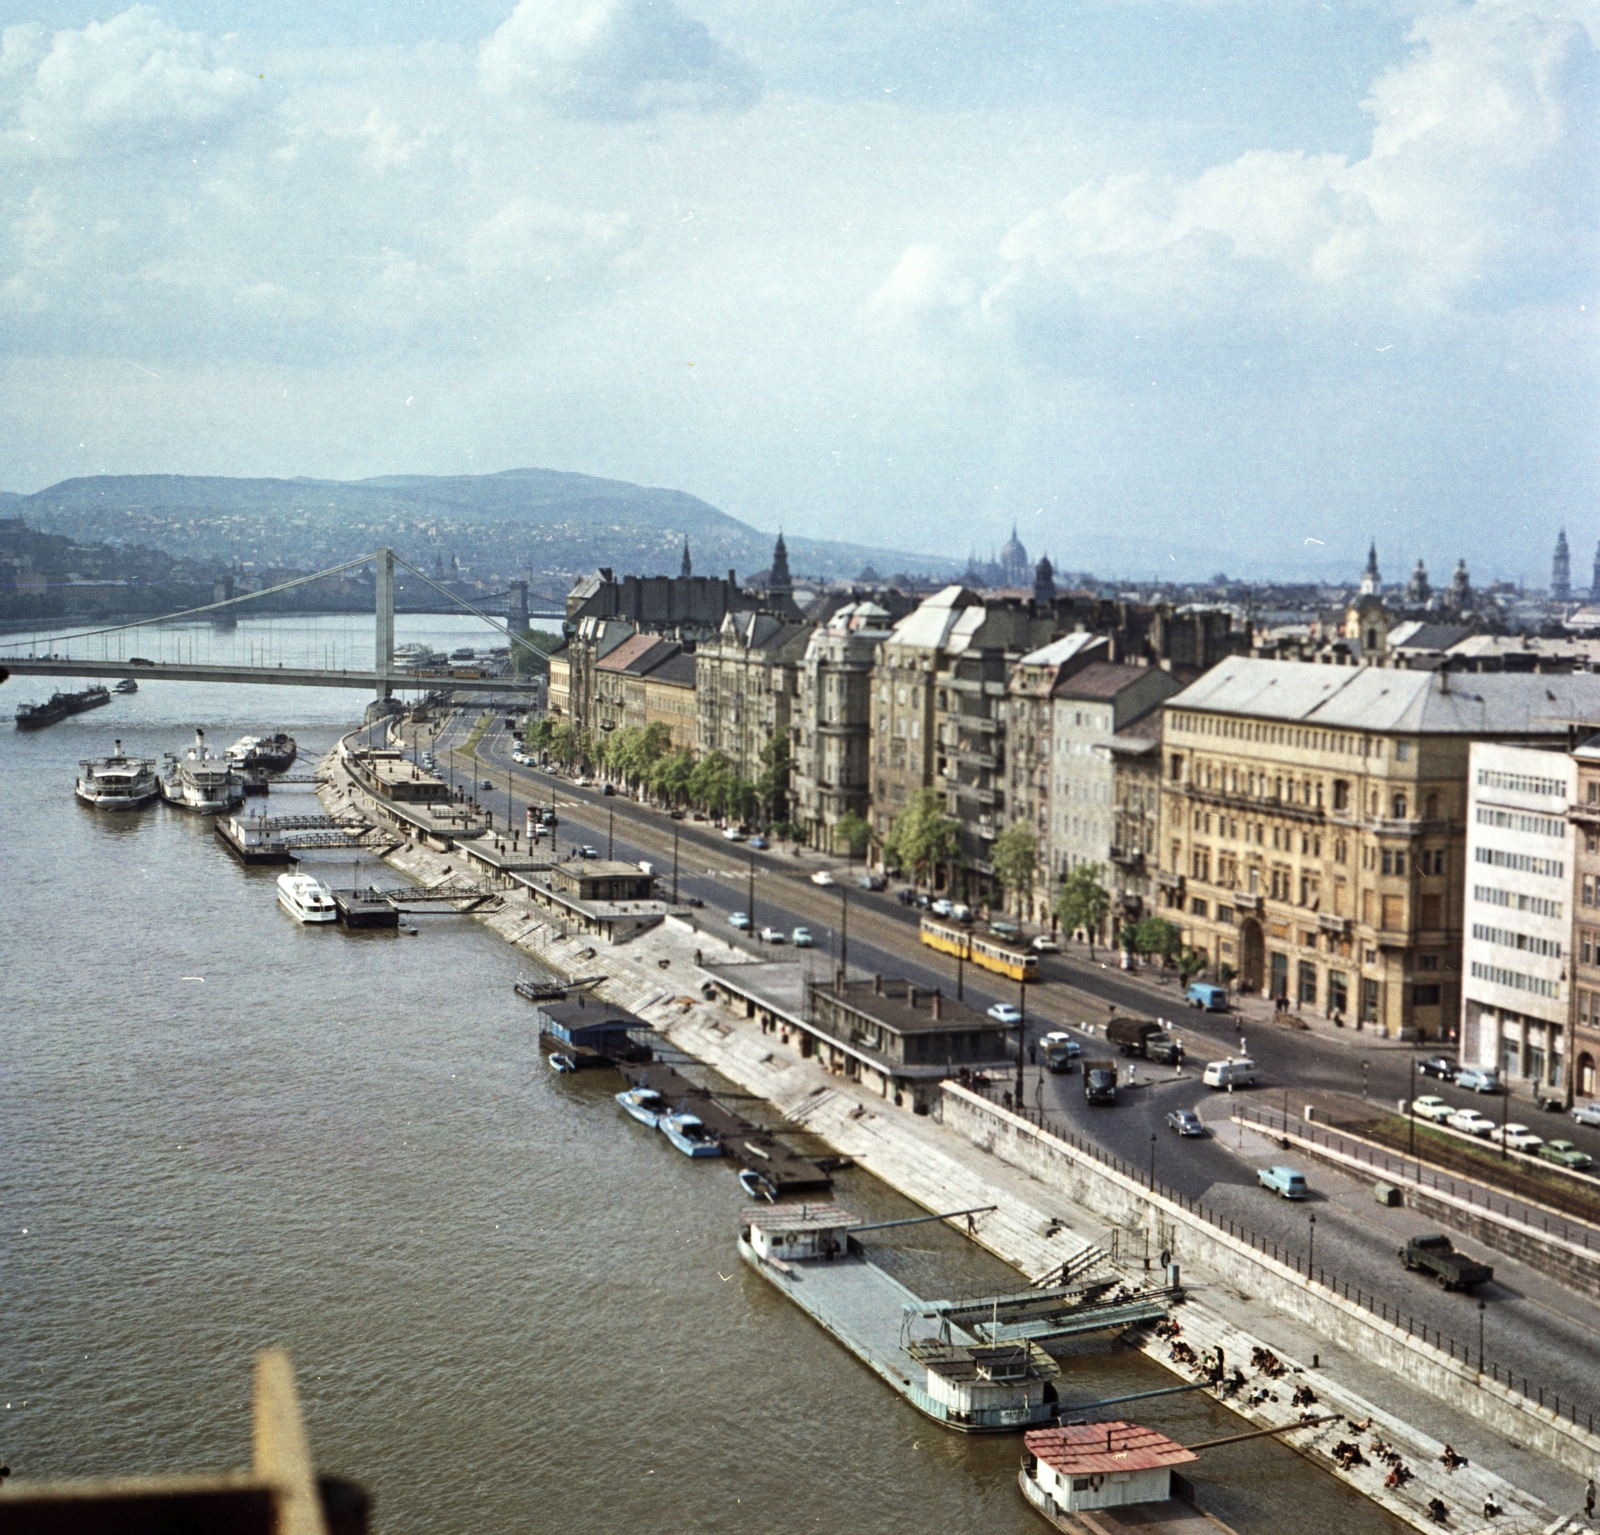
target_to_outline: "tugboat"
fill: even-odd
[[[70,694],[57,692],[44,704],[19,706],[15,718],[16,727],[20,730],[34,730],[52,725],[70,716],[111,703],[111,693],[102,685],[97,684],[79,692]]]
[[[125,756],[117,739],[112,756],[82,760],[74,791],[78,797],[98,809],[119,810],[138,808],[157,799],[161,792],[154,759]]]
[[[172,753],[165,754],[165,769],[160,779],[161,795],[168,803],[203,814],[222,813],[242,803],[244,786],[228,760],[210,751],[206,744],[203,730],[197,729],[194,744],[182,758]]]

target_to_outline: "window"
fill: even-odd
[[[1298,1002],[1315,1006],[1318,996],[1318,986],[1316,966],[1311,961],[1301,960],[1298,967]]]
[[[1330,971],[1328,975],[1328,1010],[1330,1014],[1337,1013],[1343,1016],[1348,1010],[1347,977],[1343,972]]]
[[[1436,972],[1439,968],[1439,956],[1435,954],[1424,954],[1417,957],[1417,970],[1425,972]]]
[[[1419,984],[1413,987],[1413,1001],[1415,1006],[1422,1007],[1436,1007],[1440,1004],[1441,988],[1438,983]]]
[[[1385,874],[1404,875],[1406,871],[1406,852],[1402,849],[1384,849],[1381,856],[1381,872]]]
[[[1270,974],[1269,993],[1273,999],[1288,998],[1288,988],[1289,960],[1286,954],[1275,952],[1270,955]]]
[[[1364,1023],[1377,1023],[1379,1013],[1379,982],[1375,979],[1363,979],[1362,986],[1361,1018]]]
[[[1333,782],[1333,810],[1338,811],[1346,811],[1349,807],[1349,782],[1336,778]]]
[[[1405,819],[1407,814],[1407,797],[1402,793],[1395,793],[1392,799],[1392,813],[1394,819]]]
[[[1425,929],[1434,930],[1442,927],[1442,896],[1437,893],[1424,893],[1420,899],[1420,926]]]
[[[1170,779],[1175,782],[1180,781],[1182,776],[1182,758],[1178,755],[1173,755],[1170,760]]]
[[[1400,741],[1395,744],[1395,758],[1399,761],[1409,761],[1411,754],[1411,743],[1407,741]]]
[[[1382,928],[1389,931],[1399,931],[1405,928],[1405,907],[1404,898],[1399,896],[1385,895],[1382,899]]]

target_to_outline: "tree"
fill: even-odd
[[[922,788],[917,791],[902,811],[896,816],[884,841],[885,859],[912,873],[913,883],[920,883],[923,873],[930,872],[942,863],[954,863],[958,852],[958,823],[945,812],[942,794],[931,788]]]
[[[1018,917],[1023,915],[1022,902],[1031,895],[1037,864],[1037,839],[1033,831],[1025,824],[1018,822],[1007,827],[995,840],[992,856],[994,871],[1008,897],[1018,898]]]
[[[1103,884],[1105,867],[1097,863],[1084,863],[1074,868],[1062,882],[1055,906],[1056,915],[1069,933],[1079,928],[1085,929],[1093,959],[1095,938],[1109,911],[1110,897]]]
[[[870,821],[853,810],[845,813],[835,825],[835,840],[844,842],[850,858],[858,858],[864,855],[870,842],[872,832]]]
[[[722,811],[727,788],[734,776],[732,766],[728,758],[719,751],[711,751],[695,763],[688,777],[686,787],[690,801],[712,812]]]
[[[1209,960],[1205,953],[1191,949],[1184,949],[1178,956],[1176,963],[1181,978],[1186,985],[1197,975],[1207,967]]]
[[[1131,921],[1123,921],[1118,928],[1116,936],[1118,947],[1128,954],[1139,954],[1144,952],[1140,946],[1138,925]]]
[[[1166,963],[1172,963],[1182,951],[1182,936],[1180,927],[1169,920],[1152,914],[1142,919],[1137,928],[1137,952],[1158,956]]]
[[[695,766],[692,752],[685,747],[677,751],[660,757],[652,764],[647,782],[652,792],[662,797],[670,804],[677,805],[690,797],[689,785]]]
[[[764,770],[755,783],[756,794],[769,824],[786,819],[791,762],[791,748],[787,732],[772,735],[762,752]]]

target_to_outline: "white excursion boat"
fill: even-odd
[[[112,756],[81,761],[75,788],[78,797],[99,809],[120,810],[137,808],[159,798],[160,786],[154,759],[127,756],[122,752],[121,741],[116,740]]]
[[[278,903],[301,923],[330,923],[337,920],[337,910],[331,892],[311,875],[287,873],[277,877]]]
[[[203,814],[221,813],[242,803],[244,796],[242,779],[227,758],[212,752],[206,745],[203,730],[197,730],[194,743],[182,758],[172,753],[166,754],[166,766],[160,778],[160,791],[166,802]]]
[[[641,1085],[616,1094],[615,1099],[630,1116],[653,1128],[657,1127],[662,1117],[670,1112],[670,1106],[664,1096],[658,1091]]]

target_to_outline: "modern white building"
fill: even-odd
[[[1474,742],[1469,757],[1463,948],[1463,1010],[1460,1057],[1464,1064],[1500,1069],[1508,1083],[1521,1077],[1536,1086],[1561,1086],[1571,992],[1574,847],[1567,809],[1576,799],[1576,765],[1567,751]]]

